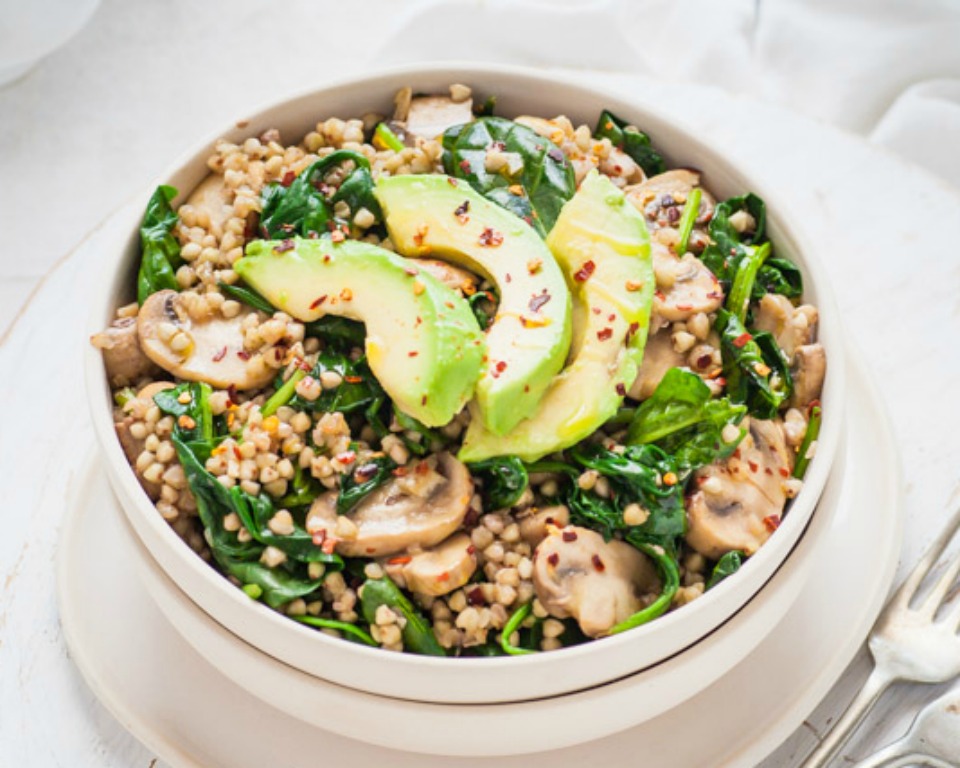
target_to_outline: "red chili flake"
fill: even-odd
[[[467,554],[471,556],[475,554],[476,552],[476,548],[473,544],[469,544],[466,550]]]
[[[223,346],[219,351],[212,356],[212,361],[217,362],[223,360],[227,353],[227,346]]]
[[[807,406],[807,413],[808,419],[812,413],[814,408],[821,408],[821,403],[819,399],[812,400]]]
[[[355,451],[349,450],[341,453],[336,456],[336,460],[342,464],[346,465],[353,463],[356,459],[356,455]]]
[[[697,358],[696,364],[699,368],[704,369],[709,366],[712,361],[712,358],[710,354],[703,354]]]
[[[295,245],[292,239],[283,239],[281,243],[273,248],[274,253],[281,253],[289,251],[294,249]]]
[[[675,473],[671,472],[668,472],[663,475],[663,483],[668,486],[673,486],[678,483],[679,479]]]
[[[250,353],[245,350],[238,350],[237,355],[240,359],[245,361],[250,359]]]
[[[628,328],[627,339],[633,336],[639,329],[639,322],[632,322]]]
[[[525,384],[527,385],[524,385],[524,393],[528,393],[530,392],[530,388],[529,384]]]
[[[408,352],[408,357],[414,357],[418,356],[419,352],[415,350],[413,350]]]
[[[468,213],[470,208],[470,204],[469,200],[466,200],[456,208],[454,212],[455,216],[462,225],[469,221]]]
[[[654,293],[655,298],[661,301],[665,301],[665,296],[663,292],[662,291],[658,289]]]
[[[445,301],[444,304],[447,308],[452,310],[456,308],[453,302],[449,301]]]
[[[546,288],[539,294],[533,294],[528,304],[529,309],[533,312],[538,312],[544,305],[550,301],[552,297],[548,292]]]
[[[510,273],[506,273],[505,276],[505,282],[507,283],[511,283],[512,281],[512,277]]]
[[[329,537],[321,544],[321,550],[326,554],[333,554],[338,540],[333,537]]]
[[[779,469],[778,467],[778,472],[782,477],[787,478],[791,475],[788,469],[784,467],[780,467]]]
[[[429,228],[425,225],[420,227],[414,235],[413,239],[416,246],[421,247],[425,238],[429,231]]]
[[[627,392],[624,382],[619,382],[616,386],[616,391],[618,395],[622,397],[626,396]]]
[[[605,565],[601,558],[598,554],[593,554],[591,560],[594,567],[598,572],[603,572],[605,569]]]
[[[593,314],[598,315],[599,315],[602,311],[600,307],[593,307],[591,310]]]
[[[694,307],[690,304],[677,304],[676,306],[679,311],[691,311]]]
[[[397,477],[402,477],[407,475],[408,471],[406,467],[398,467],[393,469],[391,473]]]
[[[459,185],[457,180],[453,178],[448,176],[447,181],[450,185],[455,187]]]
[[[589,279],[596,269],[596,264],[591,260],[587,260],[582,266],[574,275],[574,279],[579,282],[584,282]]]
[[[331,233],[331,241],[335,243],[343,242],[346,238],[346,236],[341,230],[336,230]]]
[[[550,565],[555,567],[559,562],[559,553],[553,552],[548,556],[547,560]]]
[[[235,444],[232,449],[232,451],[236,460],[241,461],[242,459],[242,455],[239,449]]]
[[[422,324],[422,317],[418,316],[417,315],[415,322],[415,327],[420,327],[418,326]]]
[[[327,300],[328,296],[326,295],[322,295],[313,301],[308,307],[312,310],[317,308],[320,306]]]
[[[498,378],[501,373],[507,368],[507,363],[504,361],[498,361],[493,367],[491,374],[494,378]]]
[[[575,531],[567,530],[562,531],[562,538],[564,542],[572,542],[577,540],[577,535]]]
[[[780,524],[781,520],[780,515],[771,515],[764,518],[763,522],[765,526],[771,533],[777,530]]]
[[[502,244],[504,238],[502,234],[490,227],[486,227],[480,235],[478,241],[481,246],[488,247],[497,247]]]
[[[467,173],[471,173],[471,166],[469,160],[462,160],[459,164],[460,169]]]
[[[613,329],[608,327],[597,332],[597,337],[600,341],[604,341],[610,339],[613,334]]]
[[[615,321],[617,316],[615,313],[611,313],[608,317],[608,322],[613,322]]]
[[[765,467],[764,470],[765,474],[773,476],[773,471],[769,467]]]
[[[292,184],[296,177],[296,175],[291,169],[284,174],[281,181],[281,185],[284,187],[288,187]]]
[[[467,602],[473,606],[482,606],[486,604],[482,589],[480,587],[476,587],[467,593]]]
[[[355,384],[362,383],[363,379],[361,376],[351,375],[344,377],[344,381],[350,384]]]
[[[741,451],[739,447],[738,448],[734,450],[732,456],[737,459],[741,459]]]
[[[752,334],[745,332],[734,339],[732,343],[738,348],[744,347],[747,343],[753,339]]]
[[[229,401],[228,405],[232,405],[236,403],[238,399],[238,393],[235,385],[231,384],[227,389]]]
[[[548,516],[545,520],[545,525],[554,525],[556,524],[555,520],[552,516]]]
[[[756,462],[748,460],[748,465],[751,471],[751,472],[755,473],[759,470],[759,466]]]
[[[445,571],[443,572],[437,576],[437,581],[443,582],[449,580],[450,576],[449,572]]]
[[[332,257],[328,254],[324,254],[322,259],[323,263],[329,263],[332,261]]]
[[[318,547],[323,545],[327,537],[327,533],[326,529],[322,529],[312,534],[312,543]]]
[[[421,405],[426,405],[428,397],[426,396],[428,395],[423,395],[421,399]],[[419,466],[418,469],[419,471]]]
[[[407,555],[402,556],[397,556],[389,559],[387,562],[388,565],[402,565],[411,562],[413,556]]]
[[[723,294],[715,291],[711,291],[706,294],[707,298],[712,299],[723,299]]]

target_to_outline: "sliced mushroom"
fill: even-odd
[[[795,352],[792,373],[794,387],[790,402],[791,406],[801,408],[820,398],[825,377],[826,365],[826,354],[822,345],[817,343],[800,346]]]
[[[558,618],[575,617],[584,633],[591,638],[603,635],[612,627],[645,606],[645,597],[660,590],[656,568],[645,555],[630,545],[618,540],[605,541],[599,533],[579,526],[569,526],[551,532],[538,546],[535,552],[533,578],[537,597],[549,613]]]
[[[793,458],[786,445],[782,425],[776,421],[746,419],[742,425],[748,431],[737,449],[727,460],[712,464],[697,471],[694,477],[695,492],[687,498],[688,530],[686,536],[687,543],[706,557],[716,560],[731,550],[739,550],[748,555],[754,554],[777,527],[787,498],[784,483],[791,475]]]
[[[450,96],[438,95],[414,96],[410,101],[404,124],[405,133],[428,139],[435,139],[445,132],[448,128],[473,121],[472,98],[456,101]]]
[[[655,313],[665,320],[672,322],[685,320],[700,312],[707,314],[714,312],[722,305],[724,294],[718,278],[691,252],[678,259],[662,244],[653,239],[651,245],[657,288],[653,304]]]
[[[466,515],[473,492],[473,483],[467,468],[449,453],[438,454],[435,470],[429,460],[419,463],[408,476],[424,478],[423,482],[413,486],[403,477],[392,480],[368,496],[346,515],[347,525],[338,519],[335,492],[325,493],[315,500],[307,517],[307,528],[315,535],[319,533],[336,540],[336,551],[347,557],[384,557],[418,547],[424,549],[440,543],[460,527]]]
[[[476,550],[467,533],[459,532],[448,538],[435,547],[388,560],[384,564],[388,575],[400,586],[420,594],[439,596],[449,594],[467,583],[477,568]]]
[[[440,260],[423,258],[410,258],[409,261],[453,290],[459,291],[465,295],[471,295],[476,292],[478,279],[476,275],[464,269]]]
[[[214,315],[201,322],[193,320],[184,305],[180,294],[171,290],[164,290],[150,295],[141,308],[137,322],[140,345],[145,354],[163,369],[182,379],[193,381],[204,381],[215,387],[226,388],[233,386],[240,390],[260,388],[267,385],[275,375],[275,370],[264,362],[261,354],[248,354],[243,345],[242,315],[229,319]]]
[[[134,316],[115,320],[107,329],[91,337],[91,343],[102,351],[106,371],[111,384],[115,387],[129,385],[156,372],[157,368],[153,361],[144,354],[140,346],[137,330],[137,320]]]
[[[643,400],[650,397],[667,371],[674,367],[685,367],[687,363],[685,356],[675,350],[672,342],[670,329],[668,325],[649,337],[645,346],[643,360],[637,377],[629,391],[629,396],[636,400]]]
[[[801,346],[811,344],[815,338],[819,315],[816,307],[809,305],[794,306],[789,299],[781,295],[768,293],[760,299],[755,318],[755,326],[757,330],[770,332],[774,337],[778,345],[792,362],[796,350]]]
[[[701,187],[701,200],[695,226],[702,227],[712,218],[715,205],[715,201],[712,195],[700,186],[700,173],[686,169],[675,169],[649,178],[641,183],[625,189],[628,198],[639,211],[644,214],[649,226],[653,229],[676,226],[680,220],[685,202],[694,188]]]
[[[194,190],[186,201],[186,205],[191,206],[201,221],[204,215],[208,218],[209,224],[206,229],[218,236],[222,235],[226,222],[234,215],[232,201],[235,194],[226,186],[223,175],[212,173],[205,178]]]
[[[137,460],[145,448],[145,438],[135,438],[129,429],[136,419],[118,408],[116,412],[115,430],[122,448],[141,485],[152,500],[158,500],[161,490],[161,484],[146,480],[136,465]],[[139,390],[136,395],[136,399],[144,403],[144,409],[152,404],[152,398],[156,393],[173,387],[174,383],[163,381],[149,384]]]
[[[530,514],[520,517],[518,524],[521,537],[532,547],[536,547],[549,533],[549,527],[562,528],[569,524],[569,510],[564,504],[540,508],[532,508]]]

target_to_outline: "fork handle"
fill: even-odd
[[[895,679],[879,668],[875,667],[858,693],[832,728],[823,738],[818,746],[807,758],[802,768],[823,768],[846,741],[885,690]]]

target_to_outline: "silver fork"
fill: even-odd
[[[904,737],[855,764],[850,768],[880,768],[884,766],[893,766],[921,764],[938,768],[954,768],[960,758],[960,685],[955,685],[943,695],[926,705],[917,716]]]
[[[940,683],[960,675],[960,599],[947,599],[942,615],[937,615],[960,571],[960,555],[951,561],[919,607],[911,608],[910,603],[922,583],[960,528],[960,507],[953,512],[948,524],[910,574],[883,611],[872,631],[868,643],[875,662],[875,667],[860,691],[837,722],[803,764],[805,768],[822,768],[846,741],[884,691],[895,681],[903,680],[927,683]]]

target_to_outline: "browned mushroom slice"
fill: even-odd
[[[693,189],[700,186],[700,174],[687,169],[675,169],[649,178],[641,183],[625,189],[628,198],[639,211],[643,213],[652,229],[669,226],[675,226],[679,223],[684,205]],[[715,206],[715,201],[712,195],[701,187],[701,200],[695,226],[704,226],[712,217]]]
[[[698,313],[708,314],[716,311],[721,306],[724,297],[722,288],[716,276],[693,254],[687,253],[678,260],[666,247],[654,240],[651,244],[655,272],[657,279],[657,290],[654,296],[654,312],[664,319],[671,322],[685,320]]]
[[[338,516],[336,509],[337,492],[325,493],[315,500],[307,517],[307,529],[314,534],[321,534],[336,540],[336,551],[347,557],[384,557],[411,549],[432,547],[445,539],[460,527],[466,515],[474,484],[466,467],[449,453],[438,454],[435,469],[429,459],[415,466],[407,476],[394,479],[369,495],[345,515]]]
[[[134,316],[115,320],[107,329],[91,337],[91,343],[102,351],[106,372],[111,384],[116,387],[128,385],[156,372],[158,367],[142,352],[139,342],[137,330],[137,320]]]
[[[450,127],[470,122],[474,119],[471,98],[456,102],[452,97],[440,95],[414,96],[410,102],[404,125],[405,133],[428,139],[435,139],[446,131]]]
[[[790,300],[781,295],[768,293],[760,299],[755,318],[755,326],[757,330],[770,332],[774,336],[777,343],[787,356],[792,361],[796,350],[803,345],[811,344],[814,340],[819,316],[816,307],[809,305],[794,307]]]
[[[684,355],[676,351],[673,345],[669,325],[648,338],[644,351],[643,360],[636,379],[630,389],[628,395],[635,400],[643,400],[650,397],[667,371],[674,367],[685,367],[687,363]]]
[[[152,500],[158,499],[161,491],[161,484],[146,480],[136,465],[137,460],[145,448],[145,437],[138,438],[133,435],[130,428],[135,420],[133,416],[125,415],[123,411],[117,409],[116,413],[115,430],[125,455],[141,485]],[[136,399],[151,404],[153,396],[158,392],[174,387],[173,382],[154,382],[143,387],[136,393]]]
[[[242,324],[244,315],[229,319],[214,315],[202,322],[194,321],[184,305],[180,294],[171,290],[164,290],[153,294],[143,303],[138,318],[138,331],[141,348],[147,356],[163,369],[182,379],[193,381],[203,381],[219,388],[235,387],[239,390],[259,388],[267,385],[275,375],[275,370],[263,363],[262,356],[250,354],[244,350]]]
[[[466,584],[477,568],[476,550],[467,533],[460,532],[451,536],[433,548],[389,559],[384,564],[388,575],[400,586],[420,594],[440,596],[450,593]]]
[[[531,509],[531,513],[521,517],[518,522],[521,537],[532,547],[536,547],[549,533],[549,527],[562,528],[569,524],[569,511],[567,507],[562,505]]]
[[[795,352],[792,372],[794,387],[789,404],[794,407],[803,407],[820,398],[825,377],[826,365],[826,355],[823,346],[817,343],[800,346]]]
[[[694,486],[698,489],[687,498],[688,530],[686,536],[687,543],[706,557],[716,560],[731,550],[739,550],[748,555],[754,554],[777,527],[787,498],[784,483],[790,476],[792,468],[792,454],[787,448],[780,422],[746,419],[742,425],[747,428],[747,433],[734,454],[724,461],[712,464],[697,471],[694,477]]]
[[[612,627],[644,607],[646,595],[660,591],[655,567],[643,553],[628,544],[617,540],[605,541],[599,533],[577,526],[568,526],[551,532],[538,546],[535,552],[533,578],[537,597],[549,613],[558,618],[575,617],[584,633],[591,638],[603,635]]]
[[[477,284],[477,277],[469,271],[440,260],[423,258],[411,258],[407,260],[437,279],[451,289],[459,291],[465,295],[471,295],[476,292]]]
[[[233,192],[226,186],[223,176],[213,172],[205,178],[194,190],[186,201],[186,205],[191,206],[201,226],[218,236],[222,234],[226,223],[233,215]]]

